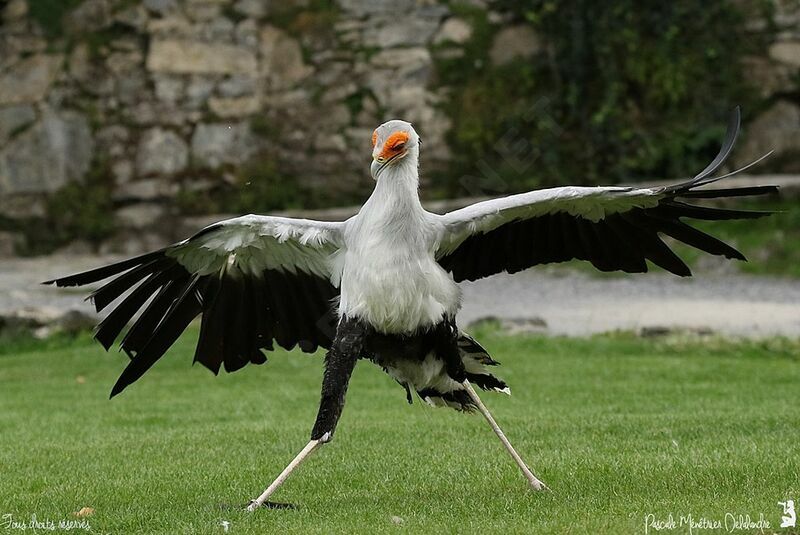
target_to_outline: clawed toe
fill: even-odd
[[[296,505],[289,503],[274,502],[270,501],[267,501],[260,505],[261,508],[272,509],[286,509],[293,510],[298,509]],[[255,500],[251,500],[246,508],[250,512],[260,507]]]

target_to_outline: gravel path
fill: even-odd
[[[754,337],[777,335],[800,336],[800,281],[735,275],[702,275],[687,279],[658,274],[595,278],[576,272],[535,269],[512,276],[500,275],[464,285],[464,306],[459,318],[462,325],[490,316],[515,319],[541,318],[545,322],[549,333],[579,336],[619,329],[634,330],[644,328],[707,328],[720,333]],[[58,289],[38,284],[43,280],[97,266],[116,259],[111,257],[54,256],[34,259],[4,259],[0,261],[0,313],[27,307],[49,307],[61,310],[75,309],[91,313],[91,307],[83,301],[86,289]]]
[[[800,336],[800,281],[735,275],[702,275],[690,278],[681,278],[664,274],[631,275],[609,278],[596,278],[573,272],[560,274],[532,270],[511,276],[505,274],[465,285],[465,301],[460,320],[463,325],[487,315],[502,318],[540,318],[544,320],[550,333],[580,336],[620,329],[669,328],[709,329],[721,333],[752,337],[777,335]]]

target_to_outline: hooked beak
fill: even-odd
[[[386,167],[394,160],[405,157],[408,153],[408,148],[402,152],[396,154],[390,158],[386,159],[379,157],[375,157],[371,164],[370,171],[372,176],[374,180],[377,180],[379,175],[385,167]],[[421,145],[421,139],[417,142],[417,146]]]
[[[379,157],[374,159],[371,165],[370,169],[373,179],[377,180],[379,175],[385,167],[386,167],[394,160],[404,157],[407,153],[407,151],[403,151],[403,152],[395,154],[395,155],[387,159]]]
[[[371,164],[370,169],[371,175],[373,179],[377,180],[379,172],[380,172],[385,164],[380,162],[376,159],[374,159]]]

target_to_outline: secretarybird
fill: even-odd
[[[713,177],[732,150],[741,119],[737,108],[731,118],[721,151],[703,171],[688,181],[665,187],[557,187],[488,200],[440,216],[424,210],[418,198],[420,139],[410,123],[393,119],[374,130],[371,171],[376,187],[357,215],[343,222],[325,222],[250,214],[213,224],[185,240],[149,254],[53,281],[59,286],[80,286],[117,276],[89,295],[98,311],[118,302],[97,327],[94,337],[108,350],[137,311],[143,309],[119,344],[131,359],[110,393],[113,398],[141,376],[165,353],[196,316],[202,317],[194,359],[217,374],[222,366],[229,372],[268,360],[261,351],[299,346],[305,353],[327,348],[320,405],[309,443],[266,490],[247,507],[252,510],[262,505],[308,455],[332,438],[343,409],[348,382],[358,359],[367,358],[382,368],[404,388],[409,403],[413,392],[430,404],[469,412],[477,409],[486,418],[534,489],[546,489],[519,457],[471,386],[510,394],[507,385],[486,368],[497,364],[480,344],[457,327],[455,319],[461,303],[460,281],[474,280],[504,271],[514,273],[539,264],[581,259],[604,271],[647,272],[649,261],[676,275],[690,276],[689,267],[660,239],[662,234],[711,254],[744,260],[741,252],[683,222],[684,218],[711,221],[761,217],[767,213],[690,204],[696,200],[768,194],[777,190],[774,186],[700,189],[734,173]],[[335,335],[321,320],[335,313]]]

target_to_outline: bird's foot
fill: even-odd
[[[550,489],[544,483],[537,479],[533,479],[535,480],[529,480],[529,483],[532,490],[537,491],[549,491]]]
[[[270,509],[288,509],[293,510],[298,509],[296,505],[290,503],[286,503],[267,501],[259,506],[255,500],[251,500],[247,507],[247,511],[251,512],[260,507]]]
[[[322,444],[320,440],[316,440],[312,439],[306,446],[261,495],[247,506],[247,511],[252,512],[261,506],[269,503],[268,498],[279,488],[292,472],[295,469],[315,450]]]

